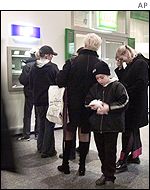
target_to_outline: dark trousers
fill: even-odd
[[[126,129],[124,133],[122,133],[122,150],[120,156],[120,160],[122,160],[126,161],[129,154],[131,151],[132,157],[133,159],[138,157],[138,156],[142,154],[142,145],[140,137],[140,130],[137,128],[133,129]]]
[[[23,136],[30,137],[31,125],[31,118],[32,114],[33,104],[31,97],[29,97],[25,96],[24,112],[23,125]],[[35,110],[35,128],[34,130],[35,134],[38,134],[38,117],[36,112],[36,108]]]
[[[46,119],[46,115],[48,107],[49,106],[36,106],[36,111],[38,115],[39,121],[39,132],[37,142],[37,147],[38,151],[39,151],[46,154],[53,154],[53,153],[55,150],[55,143],[54,132],[54,128],[55,124],[51,122],[50,122]]]
[[[94,133],[94,137],[96,145],[98,151],[98,155],[101,161],[102,167],[101,165],[101,170],[104,175],[106,179],[106,180],[110,181],[108,180],[114,181],[115,179],[115,175],[114,177],[116,166],[116,159],[117,147],[117,143],[118,133],[116,132],[109,132],[105,133],[101,133],[103,134],[98,133]]]

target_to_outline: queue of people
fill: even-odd
[[[58,54],[49,46],[42,46],[39,50],[39,59],[35,61],[29,74],[29,85],[32,92],[33,102],[38,120],[38,128],[37,151],[41,153],[42,158],[50,157],[56,155],[54,131],[55,124],[46,119],[46,115],[48,107],[48,89],[50,85],[58,85],[60,88],[65,86],[64,104],[67,108],[67,114],[64,110],[64,119],[68,113],[69,122],[64,122],[63,127],[64,132],[63,137],[64,142],[63,152],[61,156],[62,160],[62,164],[57,167],[59,171],[65,174],[70,174],[69,160],[75,159],[75,140],[77,128],[79,136],[79,163],[78,176],[84,176],[86,172],[86,158],[89,151],[90,139],[90,134],[92,130],[94,134],[94,139],[97,149],[99,158],[101,162],[101,168],[102,176],[96,182],[97,186],[114,184],[116,178],[115,173],[123,172],[127,170],[127,164],[132,163],[140,164],[139,154],[142,155],[142,145],[140,137],[140,128],[148,125],[148,93],[147,89],[149,84],[148,71],[149,68],[148,61],[144,56],[135,52],[131,47],[124,45],[119,47],[116,51],[116,56],[115,56],[117,67],[115,70],[119,80],[112,78],[108,64],[99,59],[97,52],[102,42],[101,38],[94,33],[86,34],[84,45],[73,59],[67,60],[62,70],[59,70],[56,64],[52,63],[52,58]],[[118,132],[122,132],[122,150],[119,159],[116,164],[117,146]],[[126,67],[123,66],[126,62]]]

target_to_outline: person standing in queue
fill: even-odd
[[[32,91],[33,95],[33,101],[39,120],[39,132],[37,142],[37,148],[38,152],[42,153],[41,156],[43,158],[54,156],[57,154],[55,147],[54,128],[55,124],[51,122],[50,122],[46,119],[46,115],[48,107],[48,90],[50,85],[56,85],[56,77],[59,70],[57,65],[51,62],[53,55],[57,55],[50,46],[44,45],[39,50],[39,55],[40,59],[36,61],[36,63],[33,67],[31,71],[30,78],[30,87]]]
[[[59,76],[59,78],[61,74],[62,75],[65,77],[67,77],[67,74],[64,75],[64,70],[67,72],[70,72],[68,71],[70,70],[66,69],[66,65],[70,65],[73,64],[73,61],[78,54],[79,56],[79,52],[85,47],[79,47],[81,48],[77,49],[76,54],[77,52],[77,55],[73,55],[70,59],[66,60],[66,62],[64,66],[63,65],[63,69],[61,72],[60,70]],[[75,131],[72,143],[72,148],[71,148],[69,160],[74,160],[76,157],[76,152],[78,152],[79,147],[76,148],[76,133]],[[62,78],[62,83],[64,84],[61,84],[65,87],[67,87],[67,82],[67,78]],[[59,158],[63,159],[61,158],[63,158],[63,154],[62,152],[59,156]],[[67,92],[67,88],[65,89]],[[65,93],[67,93],[66,91]],[[64,142],[63,143],[64,145]]]
[[[124,132],[125,128],[125,111],[127,107],[129,99],[127,92],[125,88],[121,83],[117,81],[115,77],[111,78],[110,70],[108,64],[104,62],[100,62],[95,65],[93,72],[96,78],[97,83],[91,87],[89,92],[86,97],[85,102],[86,107],[91,109],[93,112],[90,117],[89,120],[91,124],[91,128],[94,134],[94,138],[98,152],[98,155],[101,162],[101,168],[102,176],[96,181],[96,185],[113,185],[115,181],[116,162],[117,144],[118,132]]]
[[[89,89],[96,81],[96,80],[92,73],[94,65],[99,61],[97,51],[100,46],[102,41],[100,37],[94,33],[90,33],[85,36],[84,47],[79,53],[79,55],[75,57],[72,64],[66,63],[62,71],[58,74],[57,78],[58,86],[63,88],[62,78],[67,79],[67,83],[65,87],[67,87],[67,103],[69,119],[69,122],[66,127],[65,134],[65,138],[62,165],[58,166],[57,169],[65,174],[70,174],[69,162],[69,158],[72,145],[72,141],[77,128],[78,126],[79,142],[79,152],[80,150],[79,157],[80,157],[79,162],[79,171],[78,169],[79,176],[85,175],[85,162],[87,154],[89,150],[89,139],[90,125],[88,121],[89,116],[87,111],[84,105],[86,95]]]
[[[22,60],[23,64],[24,62],[25,64],[23,67],[21,75],[19,77],[19,82],[24,86],[23,90],[24,90],[25,101],[24,106],[24,110],[23,127],[23,135],[16,140],[20,140],[18,141],[26,140],[30,140],[31,122],[31,118],[33,106],[33,101],[32,92],[29,85],[29,78],[30,72],[33,66],[38,58],[36,55],[37,50],[35,49],[31,49],[30,52],[31,56],[30,58],[26,60]],[[34,131],[35,135],[35,138],[37,138],[38,132],[38,120],[36,111],[34,108],[35,112],[35,127]]]
[[[142,145],[140,135],[140,128],[146,126],[148,123],[148,92],[149,76],[148,78],[149,63],[148,59],[144,58],[145,57],[141,54],[137,53],[134,49],[127,45],[121,45],[116,51],[116,55],[117,67],[115,71],[121,83],[122,82],[123,83],[127,90],[129,97],[129,104],[128,108],[125,113],[125,133],[122,134],[122,148],[118,162],[116,164],[116,171],[118,172],[122,172],[127,171],[127,164],[131,163],[140,164],[140,160],[139,157],[142,153]],[[123,64],[126,63],[126,65]]]

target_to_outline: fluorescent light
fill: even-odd
[[[12,24],[11,27],[11,35],[17,37],[15,36],[29,37],[33,37],[39,39],[40,39],[40,27],[36,27],[30,26],[20,25]]]
[[[21,36],[32,36],[32,35],[34,31],[33,32],[33,27],[29,26],[31,27],[22,27],[22,25],[19,29],[21,30],[19,32]]]

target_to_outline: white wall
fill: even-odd
[[[7,112],[9,119],[11,129],[12,128],[16,128],[18,129],[22,128],[23,120],[23,115],[24,97],[23,92],[8,92],[8,88],[7,65],[7,53],[6,48],[7,46],[30,47],[38,46],[39,47],[43,45],[50,45],[58,54],[58,56],[54,57],[52,61],[59,65],[57,67],[61,68],[65,61],[64,56],[64,40],[65,28],[71,28],[71,11],[2,11],[1,14],[1,83],[3,87],[2,89],[6,102]],[[14,42],[10,35],[9,30],[11,24],[16,24],[18,23],[22,24],[27,23],[31,23],[35,26],[39,26],[41,30],[41,39],[39,43],[35,44],[23,44]],[[34,125],[34,114],[32,117],[32,125]]]

